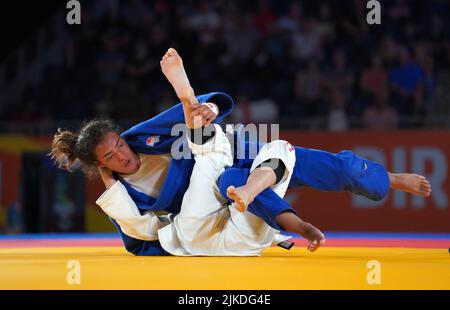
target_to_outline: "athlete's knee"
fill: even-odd
[[[364,169],[363,163],[363,159],[357,155],[353,151],[345,150],[338,153],[337,156],[340,162],[339,165],[343,176],[346,178],[354,179],[361,176]]]
[[[276,179],[275,184],[278,184],[283,178],[285,174],[286,170],[286,166],[283,161],[277,158],[273,158],[265,161],[259,165],[258,164],[257,168],[261,168],[263,167],[272,169],[275,175]]]
[[[361,157],[351,151],[346,150],[339,153],[338,155],[342,161],[341,164],[343,183],[345,189],[355,194],[364,196],[374,201],[379,201],[385,198],[388,192],[388,181],[386,169],[382,165]]]
[[[379,201],[383,199],[388,195],[389,191],[389,177],[387,172],[384,166],[378,163],[374,162],[367,162],[370,177],[372,185],[371,187],[373,188],[371,197],[370,198],[375,201]]]
[[[342,190],[349,191],[355,194],[364,195],[364,188],[363,184],[365,175],[367,171],[367,164],[365,164],[364,160],[357,155],[351,151],[345,150],[336,154],[336,159],[337,175]]]

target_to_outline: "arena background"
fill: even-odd
[[[347,149],[384,164],[391,172],[412,172],[426,175],[432,186],[432,196],[426,200],[395,191],[378,204],[346,193],[323,193],[307,189],[290,190],[285,198],[296,208],[301,217],[327,232],[336,233],[401,233],[405,236],[436,234],[450,234],[449,182],[450,127],[450,3],[445,0],[402,0],[382,1],[382,20],[380,25],[369,25],[366,20],[367,11],[365,0],[318,1],[274,0],[240,1],[94,0],[81,2],[82,14],[81,25],[67,25],[65,1],[49,1],[44,8],[29,3],[28,10],[39,9],[37,17],[28,19],[30,27],[12,33],[6,25],[2,31],[12,43],[2,49],[0,67],[0,232],[6,236],[28,233],[84,233],[115,232],[113,225],[94,202],[104,189],[99,180],[86,180],[80,172],[70,174],[56,169],[46,154],[53,134],[58,127],[77,129],[83,120],[95,117],[112,117],[124,128],[151,117],[171,106],[177,101],[171,88],[160,72],[159,60],[168,47],[176,47],[183,57],[190,80],[197,94],[213,91],[223,91],[232,95],[238,105],[228,123],[280,124],[282,138],[293,144],[336,152]]]
[[[192,84],[198,93],[221,90],[231,94],[237,102],[237,108],[229,123],[280,123],[282,137],[293,144],[336,152],[347,148],[384,164],[392,172],[409,171],[426,175],[431,181],[433,193],[430,199],[413,198],[403,193],[391,193],[384,202],[376,204],[346,194],[322,193],[303,189],[290,192],[287,198],[303,216],[327,231],[450,232],[450,213],[448,202],[450,187],[448,176],[450,109],[450,82],[449,7],[447,1],[386,1],[383,5],[382,25],[367,25],[365,1],[187,1],[179,2],[157,1],[96,1],[82,3],[82,25],[67,25],[65,16],[68,10],[60,4],[46,11],[45,20],[23,36],[23,41],[4,58],[0,67],[1,110],[0,141],[1,185],[0,230],[6,233],[39,232],[110,231],[114,229],[94,202],[103,189],[99,182],[85,182],[80,175],[77,180],[53,169],[44,156],[37,158],[31,154],[48,152],[50,138],[58,126],[76,129],[83,120],[98,116],[113,117],[125,128],[154,115],[177,102],[173,92],[160,72],[158,61],[168,47],[175,46],[183,56]],[[80,191],[75,194],[70,182],[79,182]],[[37,182],[36,173],[49,176]],[[55,176],[61,180],[55,189]]]

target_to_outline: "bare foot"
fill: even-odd
[[[161,68],[163,73],[170,83],[174,89],[179,99],[185,104],[190,104],[191,108],[196,108],[198,104],[186,73],[184,68],[182,59],[176,50],[170,47],[160,62]]]
[[[233,200],[235,204],[235,208],[240,212],[245,212],[247,209],[248,205],[252,202],[254,198],[253,198],[248,190],[245,186],[240,187],[236,188],[233,186],[229,186],[227,189],[227,195],[229,199]]]
[[[411,194],[416,195],[423,197],[428,197],[431,193],[431,186],[428,180],[423,176],[415,174],[401,173],[397,174],[389,173],[390,185],[391,188],[403,191]]]
[[[312,252],[316,251],[319,247],[324,245],[326,241],[324,235],[321,231],[311,224],[306,222],[304,223],[305,225],[303,231],[301,235],[307,240],[308,240],[309,245],[308,243],[307,249]]]

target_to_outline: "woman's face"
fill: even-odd
[[[96,156],[100,167],[105,167],[120,174],[134,174],[140,169],[140,159],[138,155],[131,150],[125,140],[120,137],[116,132],[109,132],[97,146],[95,150]]]

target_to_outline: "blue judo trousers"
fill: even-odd
[[[349,150],[334,154],[318,150],[295,147],[296,157],[296,163],[289,187],[307,186],[324,191],[348,191],[365,196],[373,200],[379,200],[385,197],[389,189],[389,181],[387,173],[383,166],[358,156]],[[173,145],[180,140],[180,136],[172,136],[172,130],[173,126],[184,122],[183,106],[179,103],[172,108],[152,118],[129,129],[121,135],[133,150],[138,153],[155,155],[171,153]],[[180,211],[183,196],[189,185],[190,178],[195,162],[191,155],[186,158],[172,159],[168,172],[159,197],[151,197],[134,189],[116,174],[117,179],[122,182],[141,213],[148,211],[164,211],[175,213]],[[235,141],[245,152],[244,156],[234,154],[235,158],[233,166],[225,171],[219,179],[219,185],[222,195],[226,197],[226,190],[229,185],[240,186],[245,184],[248,177],[253,160],[247,151],[255,143],[246,141],[240,132],[235,132]],[[265,221],[269,225],[276,229],[281,230],[276,221],[276,216],[283,212],[295,212],[292,207],[271,189],[265,189],[249,206],[248,210]],[[159,241],[146,241],[133,238],[124,234],[117,223],[111,219],[120,233],[127,250],[136,255],[169,255],[161,246]],[[219,106],[220,112],[214,123],[219,123],[233,110],[234,102],[228,94],[215,92],[197,97],[200,103],[213,102]],[[190,152],[185,142],[180,145]],[[256,142],[258,150],[264,144]],[[235,143],[234,147],[235,152],[239,149]]]
[[[295,146],[296,161],[288,188],[299,187],[310,187],[318,190],[335,192],[346,191],[363,196],[375,201],[383,199],[389,191],[389,178],[386,169],[380,164],[363,158],[350,151],[342,151],[336,154],[330,153],[325,151]],[[276,229],[284,230],[275,223],[276,216],[283,212],[296,212],[291,206],[270,189],[266,189],[255,198],[254,202],[248,206],[248,211],[264,219],[267,224]],[[226,189],[231,185],[236,187],[245,185],[250,172],[248,160],[245,159],[233,167],[226,170],[219,178],[219,186],[222,196],[227,198]]]

